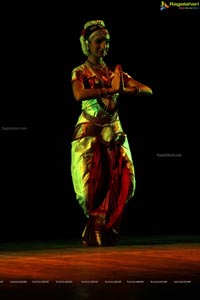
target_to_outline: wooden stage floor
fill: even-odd
[[[200,236],[164,236],[130,237],[123,238],[117,247],[83,247],[78,240],[60,241],[44,241],[5,243],[0,243],[0,299],[5,300],[18,299],[22,300],[43,299],[89,300],[110,299],[118,300],[163,299],[182,299],[182,297],[192,300],[198,298],[200,283]]]

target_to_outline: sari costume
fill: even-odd
[[[91,99],[82,101],[82,111],[78,118],[74,131],[71,147],[71,171],[73,184],[76,198],[83,210],[85,215],[88,219],[87,223],[82,234],[82,241],[84,245],[97,246],[103,246],[116,245],[119,240],[119,233],[121,221],[126,203],[133,197],[135,189],[135,176],[134,167],[127,137],[122,128],[117,109],[117,105],[119,94],[106,96],[112,100],[113,106],[112,108],[105,107],[100,98]],[[93,67],[87,61],[72,70],[72,81],[78,79],[84,83],[85,88],[99,89],[105,87],[110,87],[114,74],[113,70],[104,65],[100,70]],[[127,73],[123,72],[124,84],[131,78]]]

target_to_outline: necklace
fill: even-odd
[[[98,88],[109,87],[111,87],[111,84],[109,76],[109,71],[104,61],[102,64],[95,64],[88,60],[86,60],[86,64],[92,69],[96,76],[96,78],[98,82]]]
[[[98,64],[92,63],[90,60],[86,60],[86,61],[92,68],[100,70],[102,70],[106,65],[104,61],[101,65],[100,63]]]

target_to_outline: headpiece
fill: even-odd
[[[88,41],[89,36],[95,31],[100,29],[105,28],[105,23],[101,20],[93,20],[95,21],[90,21],[85,24],[82,33],[84,35],[85,39],[87,39]]]
[[[87,56],[89,55],[88,42],[88,40],[92,33],[98,30],[103,29],[107,30],[105,26],[105,25],[104,21],[100,20],[92,20],[85,23],[84,28],[81,32],[80,40],[83,53]]]

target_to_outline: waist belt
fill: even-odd
[[[84,122],[77,125],[76,126],[74,130],[73,136],[72,140],[76,140],[83,137],[90,136],[100,136],[102,141],[106,143],[115,142],[122,144],[124,141],[125,135],[122,131],[121,127],[120,122],[117,118],[117,113],[116,113],[112,116],[95,117],[88,114],[84,111],[83,110],[83,114],[86,119],[91,122]]]

